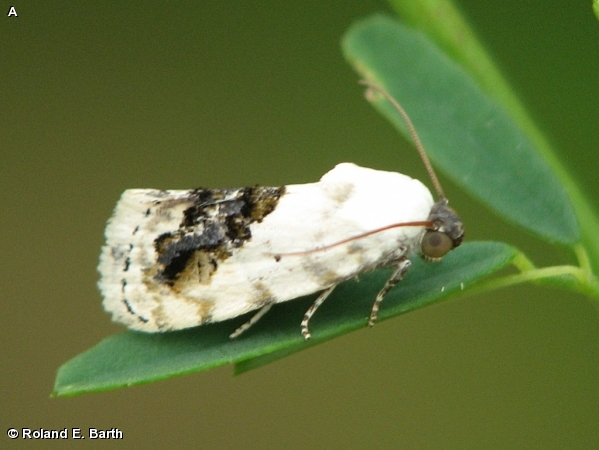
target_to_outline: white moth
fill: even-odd
[[[363,83],[386,97],[404,117],[441,198],[436,204],[429,190],[419,181],[402,174],[363,168],[351,163],[341,163],[327,173],[316,183],[275,187],[251,187],[232,189],[157,190],[147,189],[130,189],[123,193],[105,230],[106,244],[102,249],[98,269],[101,276],[98,286],[104,298],[103,304],[114,320],[132,329],[148,332],[162,332],[182,329],[233,318],[257,309],[254,316],[230,336],[237,337],[265,314],[272,305],[316,292],[322,291],[301,322],[301,332],[305,339],[310,339],[309,320],[336,285],[361,273],[383,267],[394,267],[393,273],[374,301],[368,325],[375,323],[381,302],[388,291],[400,281],[410,266],[409,254],[418,253],[430,260],[438,259],[460,244],[464,234],[462,222],[450,208],[410,121],[403,109],[382,89],[370,83]]]

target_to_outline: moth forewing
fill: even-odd
[[[363,272],[383,267],[395,267],[394,272],[374,301],[369,320],[370,326],[375,322],[381,302],[389,290],[400,281],[410,266],[409,254],[420,253],[432,260],[438,259],[461,242],[463,235],[462,223],[443,197],[435,204],[429,190],[420,182],[402,174],[365,168],[342,162],[315,183],[274,187],[253,187],[230,189],[199,189],[176,191],[137,189],[124,191],[105,230],[106,244],[102,250],[98,269],[100,273],[99,288],[104,297],[103,305],[115,320],[132,329],[148,332],[171,331],[229,319],[257,310],[252,319],[232,333],[231,337],[237,337],[259,319],[274,304],[323,291],[301,321],[301,332],[305,339],[310,339],[309,320],[336,285]],[[430,173],[434,174],[414,131],[415,141]],[[367,84],[370,88],[381,92],[375,85]]]
[[[308,248],[320,248],[349,236],[356,236],[391,223],[421,221],[426,219],[433,204],[432,196],[423,184],[404,175],[364,168],[345,162],[331,170],[317,183],[262,189],[260,196],[242,189],[173,191],[125,190],[106,229],[107,242],[100,259],[100,289],[104,296],[104,307],[113,314],[113,319],[135,329],[149,332],[168,331],[229,319],[263,307],[320,291],[413,250],[411,246],[423,232],[422,227],[403,227],[377,233],[332,249],[293,257],[275,258],[274,254],[285,254]],[[264,201],[270,202],[271,210],[259,217],[255,213],[264,209]],[[390,208],[389,205],[404,205],[400,208]]]

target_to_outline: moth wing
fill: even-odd
[[[399,227],[322,251],[317,249],[391,224],[426,220],[433,203],[431,194],[422,183],[404,175],[364,168],[345,162],[331,170],[316,183],[286,186],[270,212],[248,225],[250,237],[237,244],[231,242],[210,252],[202,238],[215,229],[199,226],[182,233],[181,224],[191,208],[198,208],[197,200],[187,191],[128,190],[124,193],[106,230],[107,244],[103,249],[99,269],[102,276],[99,285],[104,297],[104,308],[113,314],[113,319],[135,329],[152,332],[186,328],[208,322],[222,321],[261,307],[266,304],[285,301],[324,289],[365,271],[384,265],[413,250],[422,233],[422,227]],[[195,248],[191,247],[192,254],[173,282],[160,281],[160,266],[156,246],[158,235],[178,235],[181,243],[185,236],[197,236]],[[231,198],[222,200],[222,210],[238,201]],[[285,255],[298,252],[308,252],[300,255]]]

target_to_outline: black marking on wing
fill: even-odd
[[[138,320],[142,322],[143,323],[148,323],[149,321],[148,319],[136,313],[133,309],[130,303],[127,299],[123,299],[122,301],[125,306],[126,310],[131,314],[136,316]]]
[[[206,270],[209,276],[215,271],[219,262],[230,256],[233,250],[240,247],[252,237],[250,225],[255,222],[260,222],[275,209],[280,197],[285,193],[285,187],[265,187],[256,186],[238,189],[218,189],[212,190],[196,189],[189,192],[189,200],[193,203],[183,213],[183,217],[178,230],[160,235],[154,242],[158,263],[161,268],[155,276],[158,281],[173,286],[184,272],[199,273],[201,279]],[[198,252],[203,252],[205,257],[199,257]]]
[[[124,299],[122,300],[128,312],[133,315],[137,315],[136,314],[132,308],[128,300],[126,299]]]

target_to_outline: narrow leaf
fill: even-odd
[[[280,358],[283,352],[288,354],[304,349],[355,329],[365,327],[375,295],[387,279],[389,272],[382,270],[362,276],[359,282],[351,281],[341,284],[319,310],[311,322],[312,340],[306,344],[300,333],[300,321],[315,296],[283,303],[274,307],[262,320],[236,340],[230,340],[228,335],[247,319],[247,315],[233,320],[177,332],[158,334],[147,334],[129,331],[108,338],[63,365],[58,371],[53,396],[68,396],[114,389],[165,379],[228,364],[253,360],[237,366],[239,372],[265,363],[257,357],[273,354]],[[509,264],[516,255],[516,250],[504,244],[491,242],[466,243],[450,253],[439,263],[426,263],[416,259],[406,277],[386,298],[380,316],[381,320],[436,302],[461,289],[461,284],[468,286],[477,280]]]
[[[572,245],[579,241],[580,233],[574,211],[565,190],[544,160],[538,155],[533,144],[516,125],[499,104],[482,91],[467,72],[435,46],[423,33],[409,28],[386,16],[376,15],[354,25],[345,36],[342,44],[345,55],[362,76],[381,85],[402,104],[410,116],[430,156],[443,171],[457,183],[500,215],[547,240]],[[374,104],[397,128],[407,135],[405,124],[385,100],[377,99]]]

